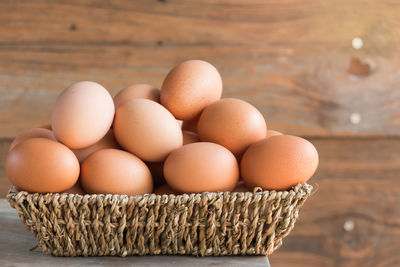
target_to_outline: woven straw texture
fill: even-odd
[[[157,196],[152,194],[142,196],[108,195],[42,194],[33,194],[11,188],[7,196],[10,205],[18,211],[21,220],[37,238],[40,246],[45,253],[61,256],[150,255],[169,254],[207,256],[238,255],[269,255],[281,246],[283,238],[291,231],[298,216],[299,209],[310,194],[313,187],[307,184],[300,184],[288,191],[263,191],[257,187],[254,192],[238,193],[227,192]]]

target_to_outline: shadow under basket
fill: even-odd
[[[45,253],[57,256],[98,256],[115,255],[119,256],[138,255],[185,255],[208,256],[241,255],[269,255],[281,246],[283,238],[290,233],[298,216],[299,209],[311,193],[312,185],[300,184],[287,191],[263,191],[259,188],[255,188],[254,192],[238,193],[223,192],[175,195],[161,195],[149,194],[141,196],[113,195],[80,195],[64,193],[33,194],[11,188],[7,196],[10,205],[17,210],[20,218],[25,225],[37,238],[40,246]]]

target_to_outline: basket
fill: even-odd
[[[23,223],[37,238],[40,246],[45,253],[57,256],[97,256],[116,255],[124,257],[130,255],[184,255],[207,256],[240,255],[269,255],[281,246],[283,238],[290,233],[298,216],[299,209],[311,193],[312,185],[300,184],[288,191],[264,191],[255,187],[254,192],[238,193],[223,192],[175,195],[162,195],[148,194],[141,196],[111,195],[80,195],[63,193],[33,194],[23,191],[19,191],[14,187],[9,190],[7,197],[11,206],[16,209]]]

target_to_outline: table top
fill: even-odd
[[[56,257],[44,254],[40,248],[32,249],[37,243],[36,239],[25,227],[20,220],[16,211],[10,207],[6,199],[0,199],[0,266],[22,265],[59,266],[78,266],[85,265],[108,266],[129,266],[133,265],[146,266],[172,266],[176,267],[183,266],[238,266],[270,266],[267,257],[263,256],[206,257],[180,256],[132,256],[123,258],[119,257]]]

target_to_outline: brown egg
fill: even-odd
[[[161,102],[177,119],[184,120],[191,120],[198,116],[205,107],[220,98],[222,93],[222,81],[220,75],[214,66],[207,62],[200,60],[190,60],[179,64],[172,69],[164,79],[161,90]]]
[[[282,133],[274,130],[267,130],[266,138],[267,137],[269,137],[278,135],[282,135]]]
[[[239,157],[248,146],[264,138],[265,138],[267,129],[265,121],[261,113],[254,107],[248,103],[239,99],[227,98],[213,103],[206,108],[202,113],[199,119],[198,126],[198,131],[201,141],[212,142],[222,145]]]
[[[244,182],[240,181],[239,182],[236,186],[232,191],[233,192],[251,192],[251,190],[245,186]]]
[[[184,145],[188,144],[193,143],[201,141],[199,140],[199,136],[195,133],[188,131],[184,131],[186,130],[182,131],[183,135],[183,145]]]
[[[145,162],[151,173],[153,181],[153,187],[156,188],[166,183],[163,173],[163,168],[164,162]]]
[[[47,193],[61,192],[73,186],[78,179],[80,170],[78,161],[72,151],[62,144],[52,140],[43,138],[31,138],[17,144],[8,154],[6,161],[6,172],[9,179],[18,189],[30,192]]]
[[[74,150],[72,150],[78,159],[81,164],[90,154],[91,154],[99,150],[107,148],[112,148],[119,149],[120,147],[118,143],[116,141],[112,130],[110,129],[108,132],[101,140],[94,144],[86,148]]]
[[[42,128],[33,128],[23,132],[16,137],[11,144],[9,148],[9,151],[14,148],[17,144],[25,140],[32,138],[46,138],[52,140],[57,141],[52,131]]]
[[[182,130],[186,130],[198,134],[198,126],[197,128],[198,122],[198,116],[197,118],[193,120],[183,121],[182,124]]]
[[[183,139],[181,130],[177,122],[170,112],[158,103],[150,100],[137,98],[133,99],[126,103],[117,110],[114,123],[114,134],[119,144],[126,150],[136,155],[145,161],[156,162],[160,162],[164,160],[171,151],[182,146]]]
[[[167,182],[172,188],[181,192],[190,193],[221,191],[231,191],[237,183],[239,178],[239,170],[237,161],[233,154],[225,148],[217,144],[204,142],[199,142],[186,145],[180,148],[175,150],[169,155],[164,164],[164,175]]]
[[[86,193],[83,189],[79,181],[79,179],[72,187],[62,192],[62,193],[77,194],[81,195],[85,195]]]
[[[157,195],[167,195],[171,194],[176,195],[182,194],[181,193],[171,188],[168,184],[165,184],[155,189],[154,192]]]
[[[114,105],[112,97],[104,87],[94,82],[85,81],[78,82],[63,90],[57,99],[52,115],[52,128],[56,138],[71,149],[79,149],[87,147],[94,144],[103,138],[110,128],[114,117]]]
[[[114,96],[114,100],[115,110],[116,110],[123,104],[134,98],[143,98],[151,100],[160,103],[160,89],[159,89],[147,84],[134,84],[122,90],[116,95]]]
[[[264,189],[273,190],[286,190],[300,183],[304,183],[313,175],[317,168],[318,164],[318,153],[314,146],[308,141],[300,137],[287,135],[277,135],[262,140],[250,146],[243,155],[241,162],[241,176],[247,187],[251,188],[258,186]]]
[[[81,169],[81,184],[85,191],[91,194],[115,194],[140,195],[150,193],[153,191],[153,184],[151,174],[144,162],[137,157],[125,151],[114,149],[105,149],[92,153],[83,163]]]

